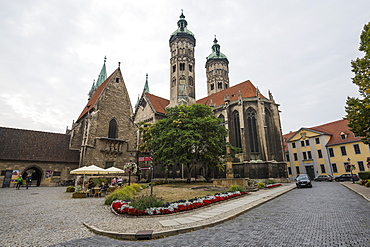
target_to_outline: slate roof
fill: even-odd
[[[213,104],[213,106],[217,106],[225,104],[224,99],[227,93],[230,99],[230,102],[237,100],[238,100],[239,91],[242,95],[242,98],[248,98],[257,97],[256,88],[249,80],[243,82],[228,88],[216,93],[210,95],[204,98],[200,99],[195,102],[198,104],[204,104],[208,106],[210,106],[211,100]],[[267,98],[261,94],[260,93],[260,97],[265,98]]]
[[[69,150],[69,145],[70,135],[65,134],[54,133],[28,130],[0,127],[0,160],[8,160],[29,161],[75,163],[79,163],[79,151],[75,150]]]
[[[335,145],[339,144],[352,142],[361,141],[362,137],[355,137],[353,133],[354,132],[351,132],[348,126],[348,120],[338,120],[336,121],[317,126],[313,127],[306,128],[304,127],[299,130],[304,129],[314,131],[319,133],[320,134],[324,134],[329,135],[331,136],[329,142],[325,145],[328,146]],[[283,135],[284,140],[287,141],[299,131],[294,131],[296,132],[290,132],[286,134]],[[346,134],[346,138],[344,139],[341,138],[341,134]],[[286,144],[284,141],[284,150],[287,151]]]

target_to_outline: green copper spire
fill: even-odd
[[[150,93],[149,89],[148,80],[148,73],[146,73],[146,81],[144,87],[144,93]]]
[[[173,32],[170,38],[170,42],[174,40],[177,37],[186,37],[186,36],[194,41],[195,44],[195,39],[194,35],[191,31],[187,29],[187,24],[188,24],[183,13],[183,10],[181,10],[180,20],[177,22],[178,28],[177,30]]]
[[[107,59],[105,55],[104,59],[104,63],[99,75],[95,85],[95,88],[99,87],[107,78],[106,67],[105,62],[106,64],[106,59]]]
[[[216,34],[214,39],[213,43],[214,42],[212,46],[212,53],[207,57],[207,61],[211,59],[225,59],[227,60],[226,54],[225,56],[224,54],[220,52],[220,45],[218,44],[218,40],[216,38]]]

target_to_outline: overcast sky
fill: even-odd
[[[283,134],[304,127],[310,127],[342,119],[345,114],[344,108],[347,96],[358,96],[358,89],[351,81],[352,75],[350,61],[363,56],[358,50],[360,35],[364,25],[370,21],[370,0],[333,1],[315,0],[288,1],[238,0],[137,1],[111,0],[100,1],[82,0],[31,0],[0,0],[0,110],[0,126],[63,133],[67,126],[71,127],[72,121],[77,119],[87,102],[87,94],[101,69],[105,55],[108,76],[121,64],[122,74],[129,92],[133,108],[143,89],[146,73],[149,74],[150,93],[169,99],[170,86],[169,37],[176,28],[182,8],[190,29],[196,37],[195,65],[196,99],[206,97],[205,63],[216,34],[223,53],[228,57],[230,82],[232,86],[249,79],[267,97],[269,89],[280,106]]]

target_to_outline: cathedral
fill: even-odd
[[[221,52],[218,40],[214,38],[210,53],[205,62],[206,78],[207,96],[196,100],[195,48],[196,44],[195,35],[187,28],[188,24],[182,12],[176,29],[169,37],[170,59],[169,66],[170,74],[168,84],[170,88],[169,100],[152,94],[149,90],[148,75],[142,93],[133,109],[119,64],[117,69],[107,77],[105,60],[98,78],[93,84],[88,94],[88,101],[78,117],[73,123],[71,129],[67,129],[66,134],[60,134],[4,128],[0,128],[0,168],[1,172],[0,183],[3,182],[3,187],[8,187],[12,174],[18,173],[24,177],[30,173],[38,185],[51,186],[61,181],[74,178],[68,171],[79,167],[93,165],[105,168],[113,166],[123,169],[124,164],[131,162],[137,163],[140,168],[136,179],[140,181],[148,181],[150,177],[147,167],[151,164],[139,158],[149,155],[140,153],[137,148],[139,139],[138,122],[154,123],[165,117],[166,108],[182,105],[203,104],[211,107],[215,116],[223,120],[223,124],[229,130],[228,143],[243,150],[233,158],[233,173],[236,178],[265,179],[269,178],[280,179],[287,178],[286,164],[284,160],[283,143],[278,105],[270,92],[265,96],[248,80],[232,86],[229,81],[229,62],[227,56]],[[165,169],[159,164],[154,164],[154,177],[158,179],[183,179],[187,177],[187,170],[179,163]],[[194,179],[225,178],[225,171],[219,171],[204,167],[200,164],[191,174]]]
[[[178,27],[171,35],[169,40],[170,54],[170,96],[169,100],[150,94],[147,80],[143,92],[137,103],[133,119],[135,123],[143,122],[154,123],[165,116],[165,108],[179,105],[204,104],[211,107],[215,116],[222,119],[225,127],[230,131],[226,141],[242,150],[233,161],[233,170],[236,177],[256,179],[261,178],[287,178],[286,165],[284,161],[283,146],[281,127],[278,105],[275,101],[271,93],[266,97],[248,80],[230,87],[229,80],[229,62],[226,55],[222,53],[216,37],[213,42],[211,54],[206,58],[205,66],[206,72],[206,84],[208,96],[197,100],[195,96],[195,59],[194,55],[196,43],[195,35],[187,27],[187,22],[183,13],[177,23]],[[211,171],[201,166],[194,171],[193,177],[203,177],[224,178],[226,174],[215,171]],[[166,177],[177,178],[183,170],[180,165],[172,167]]]

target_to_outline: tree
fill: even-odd
[[[192,170],[197,163],[201,163],[206,166],[217,167],[221,165],[220,157],[226,153],[226,140],[227,132],[225,127],[221,125],[222,121],[214,116],[210,107],[199,104],[195,104],[191,106],[184,105],[167,109],[166,114],[167,118],[163,119],[152,125],[142,124],[140,130],[142,135],[143,141],[140,146],[142,150],[152,150],[155,163],[160,164],[165,167],[179,163],[185,165],[188,169],[188,181],[190,181]]]
[[[361,98],[349,97],[347,98],[346,105],[345,109],[347,113],[345,117],[349,122],[349,126],[351,131],[357,136],[362,136],[365,144],[370,144],[370,22],[365,25],[362,32],[360,36],[360,45],[359,50],[365,53],[364,58],[358,58],[351,62],[352,67],[352,71],[356,75],[352,78],[352,82],[359,87],[359,91]]]

